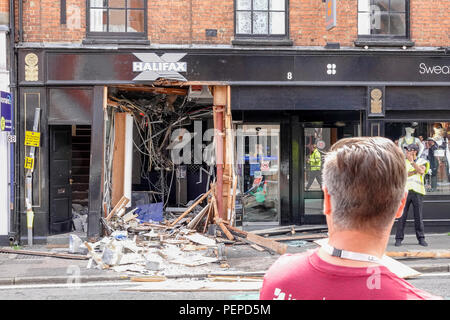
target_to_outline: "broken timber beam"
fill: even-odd
[[[249,232],[244,231],[234,227],[227,225],[226,227],[231,231],[232,231],[245,236],[245,240],[264,248],[268,249],[277,253],[281,255],[286,253],[287,249],[288,246],[286,244],[280,243],[274,240],[265,238],[258,235],[253,234]]]
[[[301,240],[313,240],[325,238],[329,238],[327,234],[308,234],[310,235],[305,235],[291,236],[281,237],[271,238],[272,240],[279,241]]]
[[[201,220],[208,211],[209,213],[210,206],[209,202],[197,215],[197,216],[192,219],[187,226],[188,229],[195,229],[200,222]]]
[[[429,251],[397,252],[386,252],[385,255],[396,258],[402,257],[407,258],[450,258],[450,251],[446,250],[448,251]]]
[[[51,257],[68,259],[81,260],[88,260],[89,258],[88,256],[84,255],[68,254],[64,253],[44,252],[39,251],[23,250],[18,250],[7,248],[0,248],[0,252],[5,253],[16,254],[29,255],[40,256]]]
[[[188,89],[178,88],[157,87],[143,86],[131,86],[119,85],[114,87],[120,90],[126,91],[143,92],[148,92],[160,94],[177,95],[182,96],[186,96],[188,93]]]
[[[124,196],[123,196],[116,205],[113,209],[104,220],[108,221],[112,218],[114,214],[121,210],[121,209],[127,205],[130,200]]]
[[[327,226],[312,226],[308,227],[302,226],[295,226],[292,225],[288,226],[282,226],[275,228],[266,229],[258,230],[251,231],[252,234],[261,235],[279,235],[289,233],[293,230],[292,229],[296,232],[302,232],[319,231],[323,231],[328,230]]]
[[[216,223],[224,233],[229,240],[234,240],[234,239],[233,235],[229,232],[224,223],[224,220],[219,217],[217,205],[217,201],[214,195],[213,193],[212,200],[214,212],[214,220]]]
[[[170,227],[172,227],[176,224],[183,218],[188,214],[199,204],[210,194],[212,190],[211,189],[207,192],[201,197],[193,204],[181,215],[171,224],[170,223]]]

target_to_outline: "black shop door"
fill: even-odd
[[[71,126],[51,126],[50,129],[50,181],[50,234],[58,234],[72,231],[72,194],[70,180],[71,182],[72,152],[72,139]]]

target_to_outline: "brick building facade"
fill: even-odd
[[[213,44],[230,45],[234,37],[234,12],[235,5],[233,0],[221,1],[191,0],[163,0],[159,1],[148,1],[147,7],[148,27],[148,40],[153,44]],[[289,37],[293,42],[293,46],[323,46],[328,42],[339,42],[341,46],[352,47],[358,36],[358,8],[355,0],[340,0],[337,9],[337,27],[330,31],[325,31],[324,24],[325,4],[322,0],[292,1],[288,2],[289,28]],[[68,1],[35,0],[23,2],[23,28],[24,42],[81,42],[86,36],[86,1],[66,0]],[[449,1],[429,1],[411,0],[409,18],[411,27],[410,38],[416,46],[425,47],[448,47],[450,23],[448,19],[450,5]],[[67,17],[66,23],[61,24],[61,2],[66,4],[65,10]],[[8,14],[8,1],[3,0],[0,4],[0,13]],[[207,28],[217,30],[217,35],[212,37],[206,35]]]
[[[412,0],[237,0],[216,1],[194,0],[100,0],[74,1],[28,0],[15,2],[15,23],[17,68],[13,69],[17,77],[18,143],[18,168],[23,168],[27,149],[23,147],[23,132],[30,129],[34,108],[42,109],[42,138],[35,170],[33,202],[35,214],[34,237],[39,241],[70,226],[70,208],[65,218],[58,217],[59,209],[53,207],[57,195],[63,188],[54,186],[51,169],[56,130],[85,126],[92,130],[91,145],[95,145],[87,159],[91,171],[83,183],[88,185],[88,235],[96,236],[101,233],[100,217],[104,216],[103,185],[104,116],[102,109],[104,88],[120,86],[175,86],[190,89],[194,86],[226,86],[230,91],[229,99],[235,128],[244,130],[246,139],[257,136],[260,129],[273,130],[274,154],[256,159],[262,163],[250,163],[251,145],[244,143],[245,163],[235,168],[241,194],[241,224],[323,224],[321,180],[312,174],[308,159],[316,144],[324,151],[339,138],[362,135],[383,135],[401,143],[406,127],[415,127],[415,138],[436,137],[441,149],[433,159],[437,165],[427,179],[428,194],[424,202],[424,219],[427,230],[448,230],[450,225],[447,206],[450,202],[450,152],[446,146],[450,130],[450,36],[450,1]],[[24,172],[18,172],[14,231],[19,239],[26,239]],[[165,59],[178,59],[188,67],[175,74],[162,69]],[[336,26],[327,31],[325,17],[336,4]],[[139,70],[132,70],[138,59],[141,66]],[[255,181],[263,181],[257,189],[253,190]],[[3,0],[0,9],[9,5]],[[413,224],[410,220],[407,225],[411,229]]]

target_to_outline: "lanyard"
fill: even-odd
[[[341,250],[342,249],[337,249],[331,246],[327,243],[323,243],[325,244],[322,244],[322,248],[329,254],[333,256],[345,259],[367,262],[372,262],[382,264],[381,260],[377,257],[372,255],[354,252]]]

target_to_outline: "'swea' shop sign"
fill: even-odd
[[[420,75],[421,74],[440,75],[440,74],[449,75],[450,75],[450,65],[428,65],[425,63],[420,63],[419,68]]]

